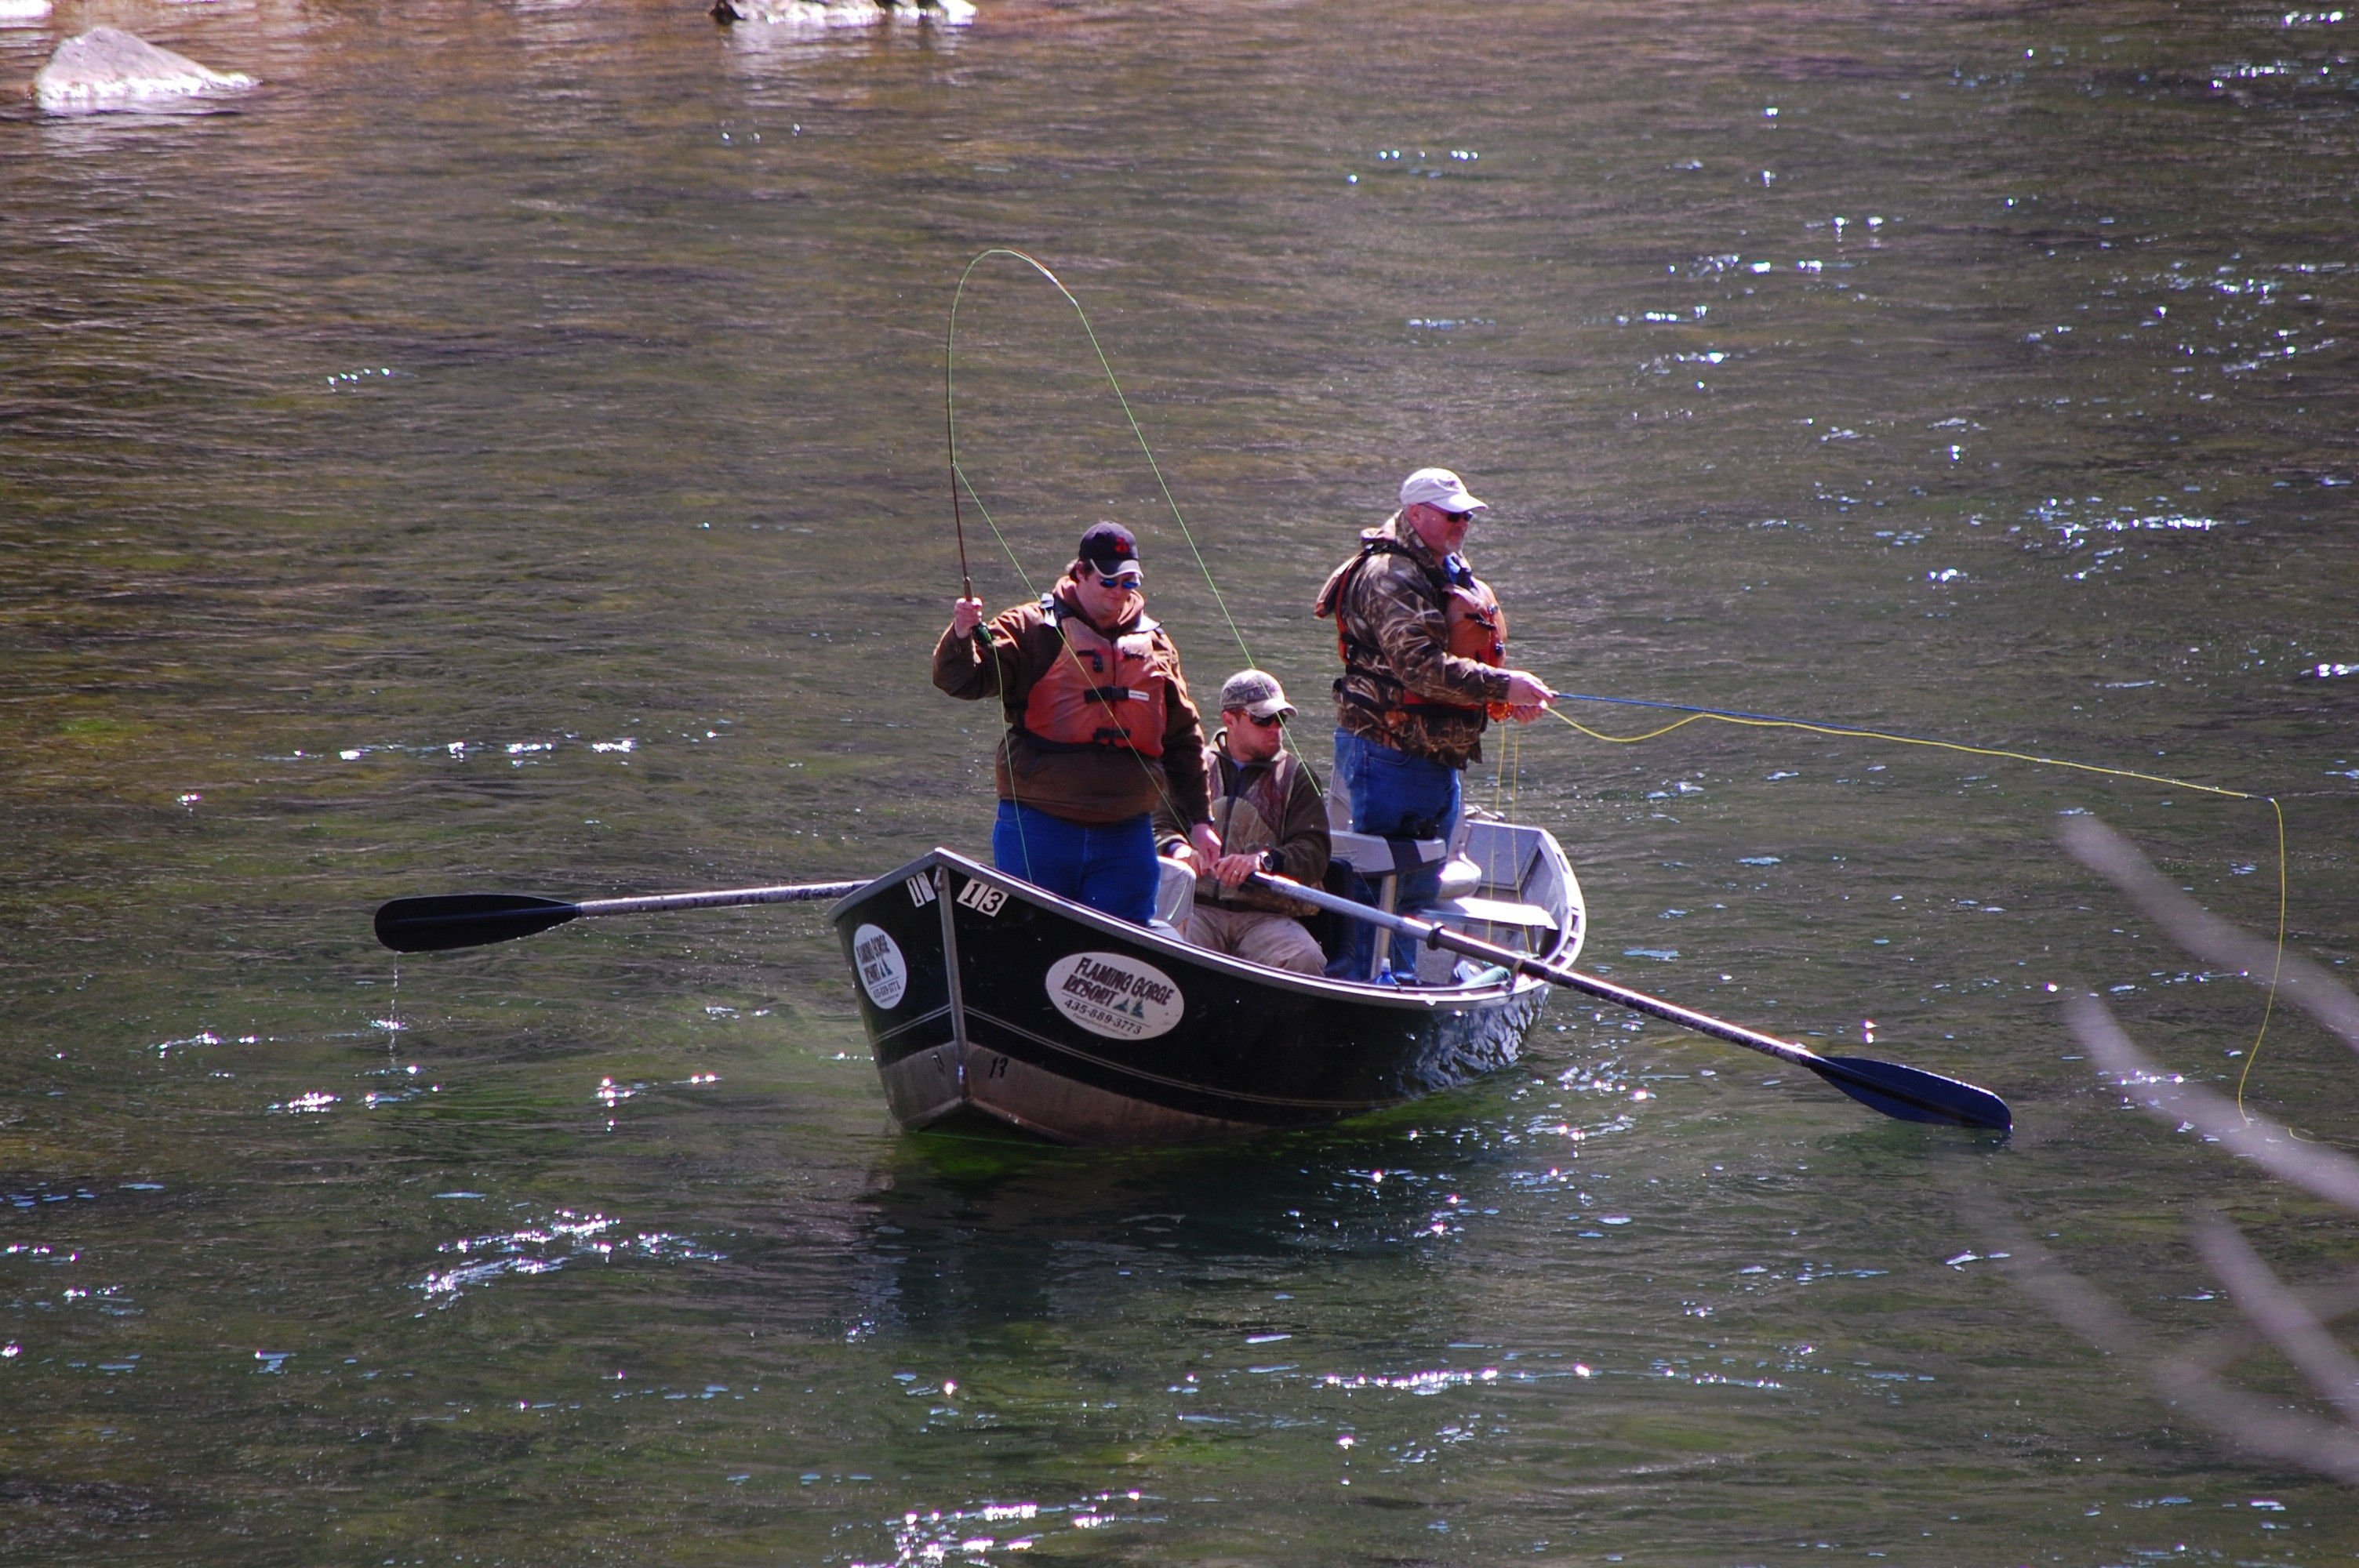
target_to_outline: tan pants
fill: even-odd
[[[1323,974],[1327,959],[1320,946],[1304,926],[1290,917],[1268,912],[1231,910],[1199,903],[1193,910],[1186,933],[1189,941],[1204,948],[1267,967],[1318,976]]]

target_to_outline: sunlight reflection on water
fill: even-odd
[[[570,898],[869,873],[986,833],[993,716],[939,700],[923,668],[957,579],[940,451],[946,288],[986,241],[1037,246],[1085,300],[1227,602],[1215,606],[1059,298],[986,272],[959,347],[962,468],[1035,577],[1097,515],[1134,523],[1198,694],[1248,657],[1315,697],[1335,657],[1307,601],[1411,465],[1450,462],[1494,503],[1470,552],[1513,610],[1516,658],[1580,690],[1804,716],[2115,762],[2286,796],[2297,943],[2338,958],[2352,786],[2348,358],[2359,334],[2346,21],[2328,12],[1974,10],[1503,8],[994,6],[965,34],[715,26],[694,6],[423,7],[384,17],[264,1],[170,10],[163,39],[272,83],[235,111],[60,124],[0,109],[0,634],[16,739],[1,761],[1,1336],[21,1550],[161,1563],[665,1556],[687,1523],[723,1557],[908,1564],[1079,1552],[1295,1561],[1752,1560],[1788,1529],[1906,1562],[2267,1553],[2262,1514],[2323,1556],[2359,1547],[2343,1499],[2298,1477],[2262,1487],[2020,1299],[1950,1194],[1980,1180],[2091,1268],[2148,1284],[2157,1333],[2197,1333],[2234,1312],[2155,1223],[2159,1209],[2243,1204],[2062,1046],[2060,996],[2114,995],[2190,1083],[2256,1066],[2254,1094],[2341,1130],[2343,1064],[2254,1038],[2259,993],[2194,973],[2052,852],[2057,812],[2122,822],[2223,915],[2266,926],[2278,893],[2267,809],[1841,738],[1702,725],[1620,746],[1551,729],[1487,751],[1466,786],[1561,834],[1593,900],[1594,956],[1744,1022],[1872,1048],[2005,1088],[2023,1128],[2003,1146],[1880,1122],[1799,1074],[1560,996],[1516,1073],[1344,1129],[1212,1151],[1084,1154],[893,1135],[820,910],[617,919],[393,967],[367,914],[396,894],[510,889]],[[0,76],[21,83],[94,0],[0,35]],[[968,511],[976,588],[997,605],[1028,591]]]

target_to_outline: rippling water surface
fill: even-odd
[[[368,910],[394,893],[499,887],[576,896],[860,875],[986,837],[988,716],[938,698],[924,663],[956,580],[940,438],[941,333],[958,272],[987,244],[1036,251],[1084,300],[1254,658],[1317,694],[1333,655],[1306,601],[1407,468],[1445,461],[1495,505],[1473,548],[1511,607],[1517,655],[1569,690],[1795,715],[2125,768],[2284,802],[2291,946],[2336,967],[2354,950],[2359,471],[2359,20],[2239,5],[1003,5],[962,35],[718,29],[693,5],[62,1],[49,20],[0,27],[0,82],[14,94],[62,36],[111,22],[266,85],[200,112],[61,120],[0,110],[0,1560],[316,1563],[2324,1563],[2359,1552],[2351,1493],[2227,1445],[2041,1312],[2007,1272],[2034,1238],[2177,1346],[2236,1321],[2182,1226],[2210,1203],[2297,1281],[2351,1266],[2352,1223],[2131,1108],[2082,1058],[2058,1002],[2093,988],[2172,1069],[2347,1146],[2354,1062],[2282,1007],[2255,1063],[2261,993],[2180,953],[2053,846],[2059,812],[2096,812],[2230,919],[2275,923],[2277,842],[2261,802],[1895,743],[1705,723],[1621,746],[1551,723],[1495,752],[1469,786],[1565,839],[1591,894],[1594,967],[1706,1009],[1997,1087],[2020,1120],[2005,1144],[1886,1122],[1759,1058],[1559,998],[1518,1073],[1333,1132],[1213,1151],[1071,1154],[892,1133],[833,942],[811,909],[593,922],[507,946],[396,962],[369,939]],[[990,514],[1036,579],[1093,517],[1128,519],[1201,686],[1241,658],[1061,300],[1010,263],[973,281],[960,330],[961,450]],[[1025,589],[970,508],[976,581],[997,602]],[[1568,716],[1625,738],[1672,716],[1579,702]],[[2267,1356],[2240,1364],[2242,1385],[2319,1415]]]

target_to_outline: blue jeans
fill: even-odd
[[[992,835],[995,866],[1049,892],[1142,926],[1151,921],[1161,875],[1149,817],[1146,813],[1110,824],[1081,825],[1016,803],[1001,801]]]
[[[1338,729],[1334,736],[1334,778],[1350,801],[1353,830],[1389,838],[1452,839],[1462,816],[1461,771]],[[1439,894],[1442,862],[1438,860],[1399,877],[1396,906],[1404,912],[1430,905]],[[1373,957],[1375,928],[1356,922],[1353,976],[1366,977]],[[1354,896],[1373,904],[1376,897],[1374,885],[1357,878]]]

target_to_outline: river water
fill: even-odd
[[[2347,1147],[2354,1063],[2325,1033],[2253,988],[2181,955],[2054,845],[2060,812],[2095,812],[2225,917],[2267,931],[2278,908],[2272,813],[2285,806],[2290,946],[2336,967],[2354,950],[2359,455],[2359,16],[2271,5],[998,5],[964,34],[723,30],[680,4],[62,3],[49,21],[0,28],[0,81],[14,94],[61,38],[104,21],[265,83],[202,112],[0,122],[0,1560],[52,1563],[2324,1563],[2359,1552],[2359,1504],[2327,1480],[2236,1450],[2041,1311],[1998,1258],[2032,1238],[2171,1347],[2238,1320],[2183,1224],[2213,1205],[2289,1280],[2322,1281],[2359,1256],[2342,1217],[2135,1109],[2083,1060],[2058,1004],[2094,989],[2170,1068]],[[859,876],[988,837],[990,717],[932,692],[925,658],[958,579],[941,444],[941,335],[961,269],[991,244],[1035,251],[1086,306],[1246,646],[1303,697],[1313,760],[1332,649],[1307,600],[1408,467],[1447,462],[1495,506],[1469,548],[1511,609],[1516,655],[1567,690],[1794,716],[2154,773],[2163,784],[1887,742],[1706,722],[1623,746],[1547,722],[1473,771],[1470,790],[1562,837],[1586,881],[1593,968],[1712,1011],[1994,1086],[2019,1118],[2009,1141],[1890,1123],[1759,1057],[1559,998],[1517,1072],[1361,1125],[1215,1151],[1072,1154],[891,1131],[832,935],[808,907],[589,923],[512,946],[395,962],[367,931],[384,897],[484,887],[578,896]],[[976,269],[959,321],[960,443],[975,490],[1033,581],[1096,516],[1127,519],[1200,686],[1242,659],[1064,301],[1005,258]],[[998,604],[1026,588],[970,505],[975,581]],[[2314,1416],[2286,1365],[2264,1354],[2230,1376]],[[1674,716],[1582,701],[1568,716],[1625,738]]]

